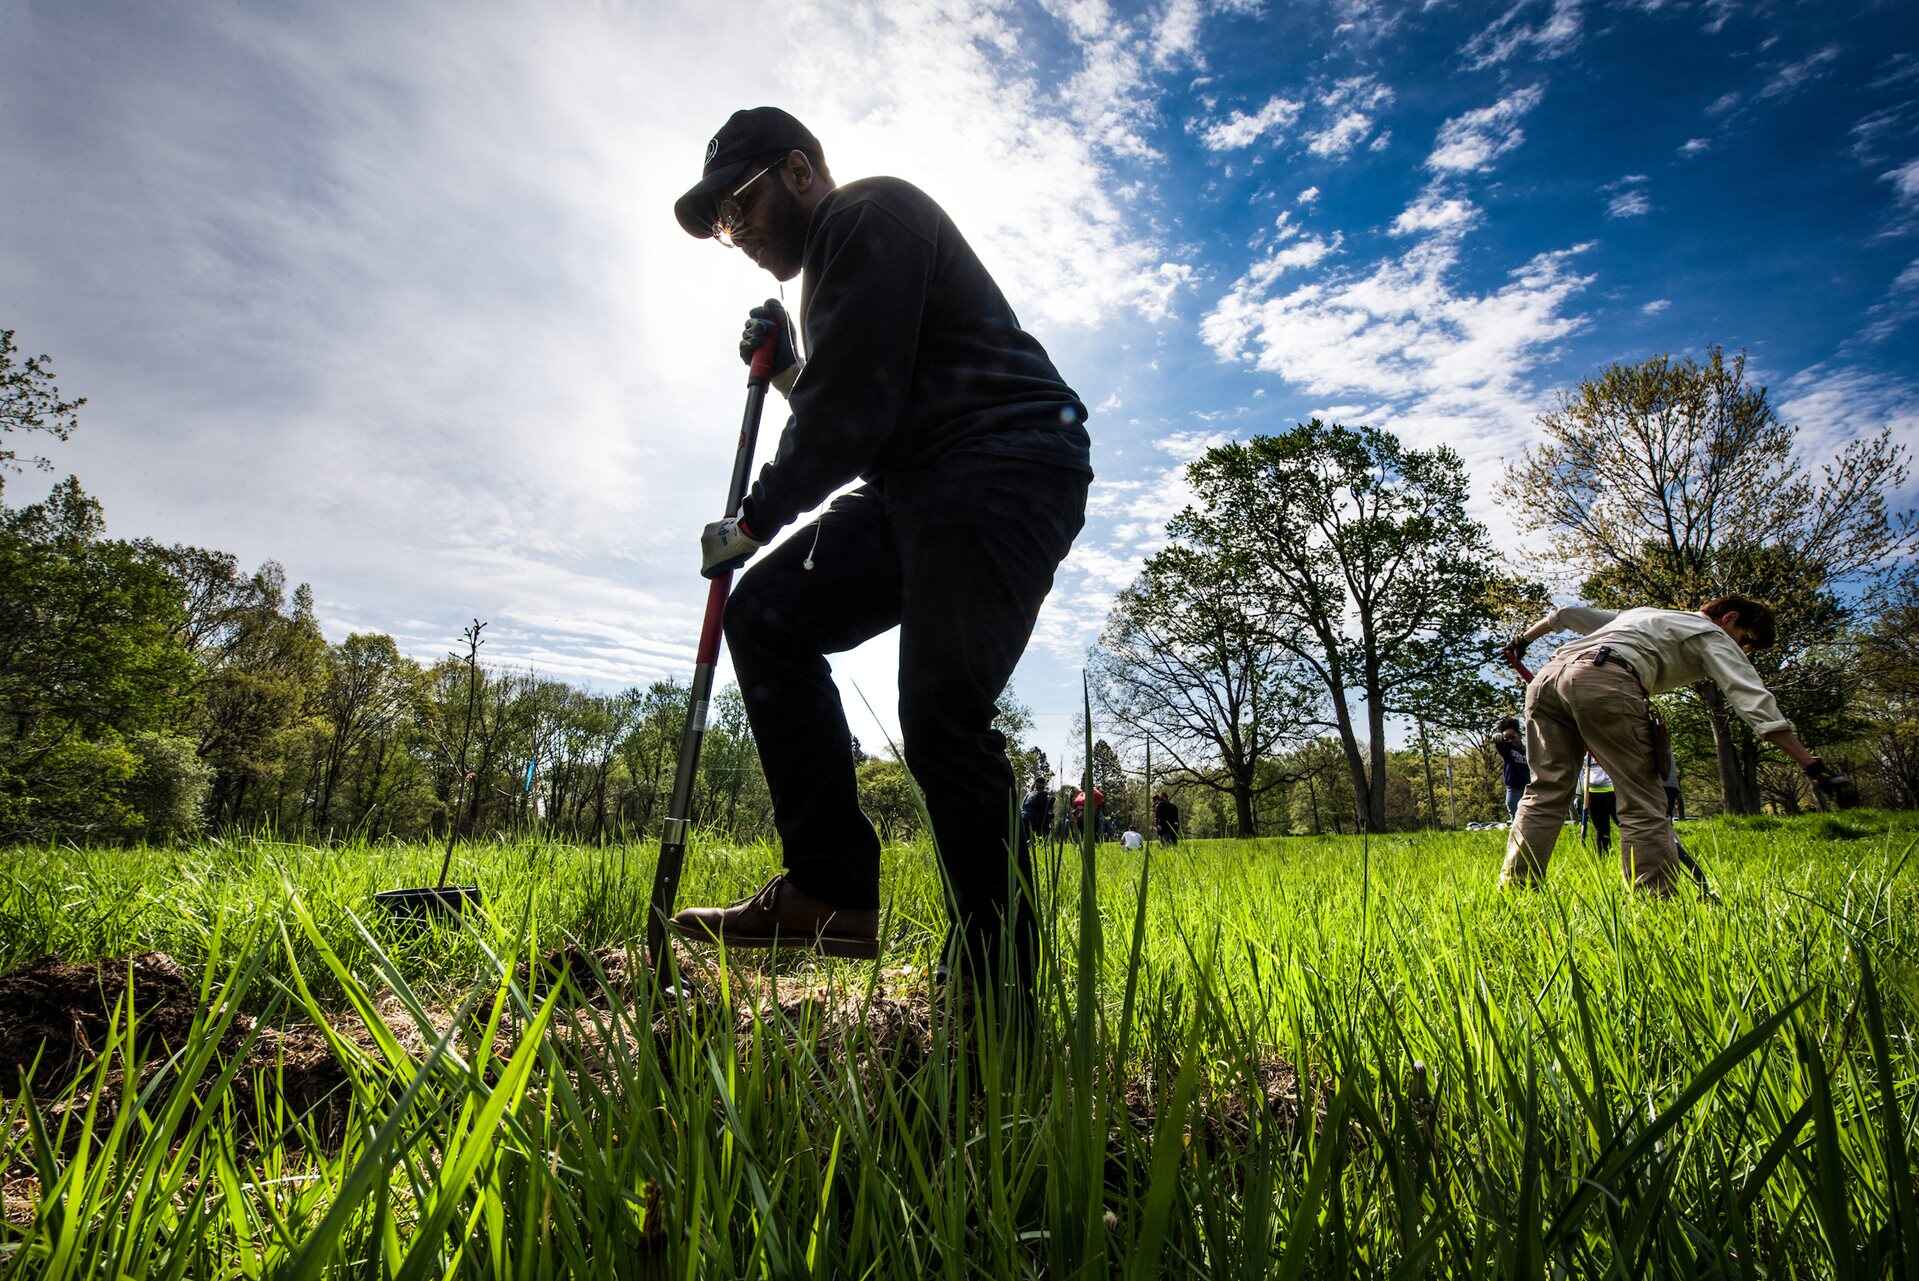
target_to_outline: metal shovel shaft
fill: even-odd
[[[673,913],[686,850],[692,796],[707,720],[732,575],[729,571],[711,579],[683,728],[673,788],[666,815],[650,905],[647,932],[647,954],[656,969],[665,951],[667,922]],[[737,515],[746,492],[778,334],[773,333],[756,352],[750,370],[745,408],[726,500],[726,515]]]

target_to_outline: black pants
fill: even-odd
[[[1591,791],[1587,799],[1588,813],[1595,835],[1595,849],[1602,854],[1610,849],[1612,828],[1617,814],[1617,791]]]
[[[774,805],[788,876],[801,890],[835,906],[862,910],[879,904],[879,840],[859,808],[848,724],[825,655],[845,651],[895,626],[900,627],[899,718],[906,764],[923,792],[968,961],[992,974],[1002,962],[1003,925],[1009,915],[1019,922],[1013,964],[1023,982],[1031,982],[1036,937],[1031,912],[1013,912],[1008,890],[1014,870],[1031,880],[1030,845],[1024,838],[1008,858],[1014,783],[1003,736],[992,728],[996,703],[1025,648],[1056,571],[1083,523],[1088,480],[1069,471],[1014,460],[969,456],[947,458],[936,471],[895,474],[839,497],[817,521],[762,558],[742,576],[727,606],[725,633]]]

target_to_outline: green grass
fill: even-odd
[[[805,1003],[754,1022],[664,1012],[644,982],[591,1006],[576,987],[523,983],[523,962],[569,940],[596,949],[638,938],[652,854],[558,846],[469,847],[455,856],[456,879],[482,884],[490,909],[463,929],[408,930],[373,914],[375,890],[431,882],[438,855],[425,847],[314,848],[246,842],[181,850],[0,852],[0,971],[56,949],[71,960],[165,950],[206,986],[201,1027],[144,1085],[119,1037],[79,1082],[0,1101],[0,1158],[25,1194],[0,1227],[0,1276],[376,1276],[1884,1276],[1919,1278],[1914,1152],[1919,1081],[1919,817],[1857,811],[1846,816],[1688,823],[1684,838],[1711,872],[1724,904],[1639,899],[1568,830],[1543,893],[1497,890],[1503,832],[1193,842],[1141,858],[1102,846],[1089,884],[1070,849],[1052,882],[1044,1020],[1031,1056],[969,1052],[953,1019],[931,1018],[923,1052],[843,1027]],[[271,1024],[366,1022],[376,1035],[337,1039],[340,1098],[303,1120],[222,1021],[245,1013]],[[887,851],[887,971],[930,965],[943,917],[926,850]],[[773,870],[772,852],[701,842],[690,851],[682,903],[738,897]],[[782,961],[782,969],[870,995],[873,966]]]

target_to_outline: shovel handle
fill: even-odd
[[[755,385],[764,386],[770,381],[773,373],[773,364],[777,354],[781,322],[776,322],[768,331],[766,336],[754,351],[749,368],[749,386]]]

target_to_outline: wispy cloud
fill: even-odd
[[[1896,198],[1903,204],[1919,204],[1919,157],[1881,174],[1881,180],[1891,182]]]
[[[1324,124],[1304,135],[1309,153],[1324,158],[1342,158],[1369,136],[1375,123],[1376,113],[1394,100],[1394,91],[1371,76],[1358,76],[1340,80],[1318,99],[1317,107],[1324,115]]]
[[[1367,272],[1339,272],[1276,295],[1248,274],[1202,318],[1201,335],[1219,358],[1284,380],[1310,397],[1353,395],[1380,402],[1382,416],[1416,440],[1451,439],[1485,460],[1529,426],[1540,397],[1527,381],[1528,373],[1587,322],[1569,304],[1593,280],[1573,266],[1589,244],[1537,255],[1509,273],[1505,285],[1483,294],[1456,285],[1460,241],[1454,236],[1422,239],[1400,256],[1381,261]]]
[[[1730,91],[1721,95],[1705,108],[1706,114],[1710,116],[1721,116],[1735,108],[1741,102],[1741,94],[1736,91]]]
[[[1637,217],[1647,215],[1652,207],[1650,199],[1643,189],[1635,189],[1624,191],[1612,197],[1607,206],[1607,216],[1614,219]]]
[[[1687,157],[1692,157],[1709,150],[1712,144],[1710,138],[1700,137],[1694,137],[1687,140],[1677,150],[1680,155]]]
[[[1309,205],[1317,201],[1321,193],[1317,186],[1309,186],[1300,192],[1294,202],[1300,205]]]
[[[1583,34],[1582,0],[1552,0],[1550,11],[1542,14],[1539,21],[1529,25],[1518,20],[1522,15],[1544,6],[1544,0],[1520,0],[1472,38],[1460,50],[1470,69],[1477,70],[1502,63],[1528,50],[1542,59],[1558,58],[1576,48]]]
[[[1469,172],[1489,169],[1496,159],[1519,146],[1526,138],[1519,121],[1543,99],[1543,88],[1534,85],[1522,88],[1486,107],[1467,112],[1444,122],[1437,132],[1435,147],[1426,162],[1427,168],[1441,172]]]
[[[1670,309],[1672,304],[1670,299],[1661,298],[1649,301],[1640,308],[1643,315],[1650,316],[1656,316]]]
[[[1822,362],[1793,375],[1774,390],[1781,419],[1797,425],[1802,448],[1814,456],[1831,451],[1851,440],[1885,429],[1907,447],[1919,447],[1919,387],[1908,379],[1850,365]]]
[[[1782,66],[1759,92],[1759,98],[1769,99],[1788,95],[1821,76],[1840,58],[1841,47],[1834,44],[1825,46],[1799,61]]]

